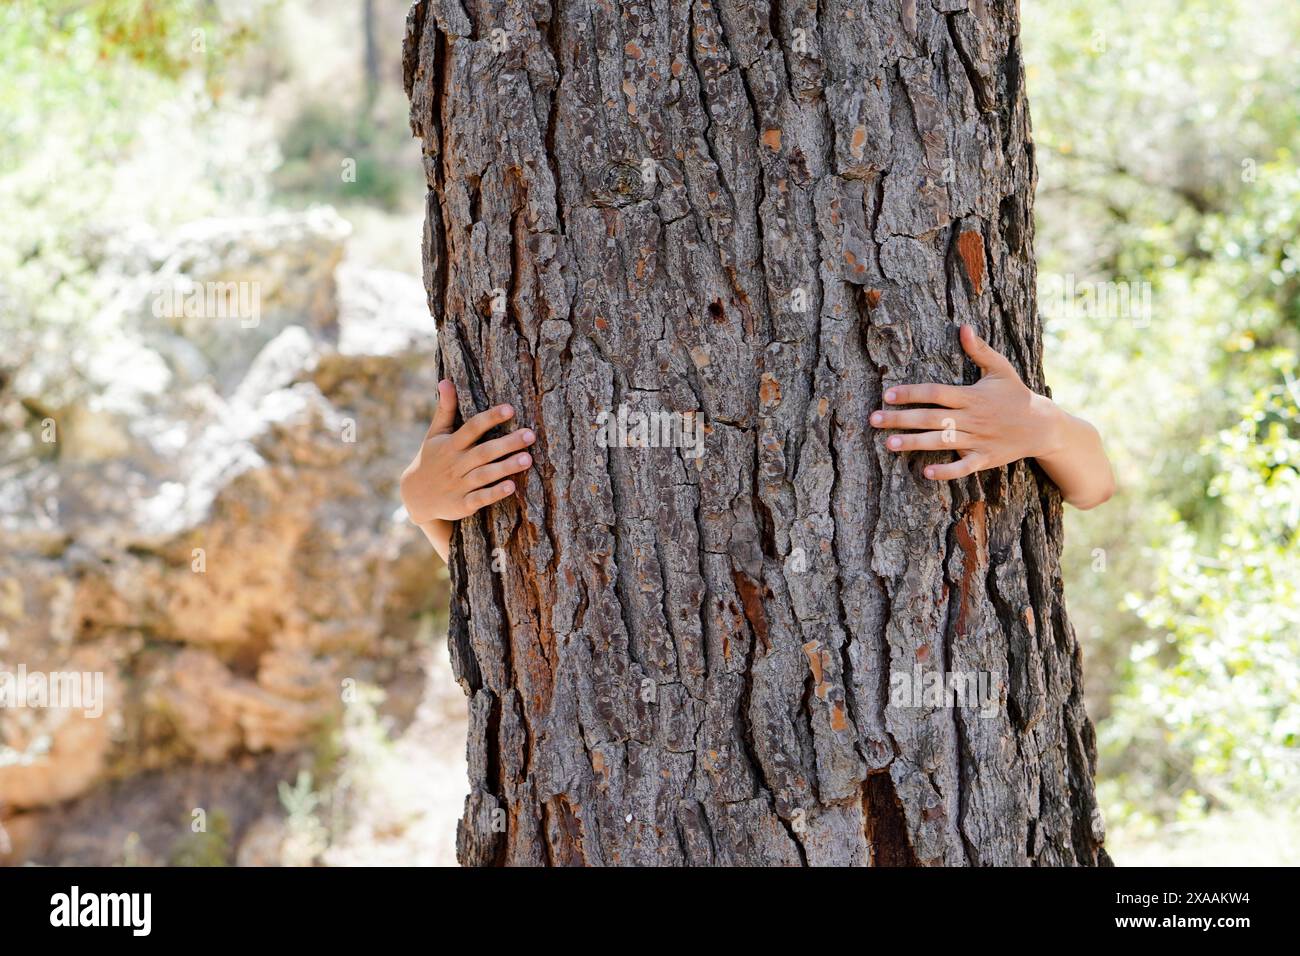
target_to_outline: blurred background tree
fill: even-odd
[[[1076,622],[1085,630],[1091,712],[1099,724],[1104,795],[1120,862],[1127,842],[1142,859],[1252,858],[1251,834],[1269,833],[1267,855],[1296,857],[1296,827],[1289,814],[1266,809],[1294,806],[1300,782],[1300,676],[1298,490],[1297,348],[1300,343],[1300,179],[1298,174],[1300,10],[1294,3],[1162,0],[1141,4],[1058,0],[1025,6],[1024,45],[1041,176],[1037,214],[1040,284],[1046,313],[1048,377],[1059,399],[1097,422],[1116,461],[1122,494],[1099,512],[1069,516],[1067,592]],[[1082,280],[1150,283],[1150,317],[1079,318],[1078,310],[1049,310],[1066,274]]]
[[[1300,862],[1293,808],[1300,793],[1300,474],[1300,221],[1300,7],[1291,0],[1045,0],[1023,5],[1023,42],[1039,172],[1037,239],[1049,380],[1059,401],[1099,424],[1116,463],[1122,493],[1098,512],[1070,513],[1065,560],[1071,615],[1085,640],[1088,691],[1102,746],[1100,782],[1118,862]],[[47,384],[22,390],[72,397],[118,369],[103,366],[116,332],[105,308],[121,278],[103,267],[108,247],[139,224],[162,230],[189,220],[333,203],[354,226],[348,257],[417,275],[424,185],[417,145],[409,137],[398,63],[406,0],[11,0],[0,7],[0,253],[0,330],[13,372]],[[1058,294],[1065,278],[1150,284],[1151,315],[1090,315]],[[462,776],[449,782],[451,829]]]

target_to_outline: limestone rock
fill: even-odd
[[[111,246],[124,277],[104,316],[117,343],[79,390],[65,388],[57,376],[0,364],[0,670],[93,668],[105,675],[106,711],[95,719],[75,712],[0,711],[0,816],[75,799],[103,782],[182,762],[218,762],[303,747],[338,708],[344,678],[383,682],[394,676],[415,635],[418,615],[434,607],[437,560],[400,508],[397,477],[426,429],[436,392],[434,342],[421,282],[413,277],[341,266],[348,226],[329,210],[262,219],[197,223],[169,237],[136,232]],[[256,284],[259,310],[255,326],[177,312],[168,293],[240,282]],[[10,816],[4,825],[17,833],[27,825]]]

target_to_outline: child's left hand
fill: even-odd
[[[883,396],[886,403],[898,405],[936,405],[940,407],[874,411],[869,420],[875,428],[906,429],[909,433],[890,436],[886,444],[891,451],[950,450],[957,452],[959,461],[925,466],[925,478],[948,481],[1025,458],[1037,458],[1061,488],[1068,502],[1087,509],[1108,499],[1114,489],[1114,478],[1094,427],[1064,412],[1047,397],[1036,394],[1024,385],[1010,361],[987,345],[968,324],[960,329],[961,347],[985,374],[976,385],[913,384],[890,387]]]
[[[883,400],[894,405],[926,404],[944,407],[874,411],[869,420],[877,428],[919,430],[919,433],[892,435],[886,445],[892,451],[949,450],[958,452],[959,461],[925,466],[925,477],[940,480],[954,479],[1020,459],[1051,452],[1054,423],[1049,400],[1030,391],[1007,359],[990,347],[967,325],[960,330],[962,348],[985,373],[978,383],[969,387],[934,384],[897,385],[886,390]]]

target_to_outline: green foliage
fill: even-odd
[[[328,847],[330,834],[328,828],[319,816],[327,803],[327,796],[314,789],[312,775],[307,771],[302,769],[293,785],[283,780],[279,785],[279,797],[286,814],[286,835],[281,851],[283,865],[291,866],[309,866],[315,864]]]
[[[219,5],[208,0],[12,0],[2,17],[15,38],[29,49],[48,56],[88,54],[93,61],[81,60],[82,69],[123,60],[173,80],[190,71],[200,71],[208,79],[214,93],[220,90],[221,77],[228,63],[238,56],[266,22],[267,7],[263,2],[225,3]]]
[[[230,820],[223,810],[215,810],[210,816],[207,829],[200,832],[188,832],[176,841],[170,854],[169,865],[189,867],[221,867],[230,865],[232,850],[232,830]]]
[[[121,373],[111,357],[121,335],[110,305],[122,277],[112,267],[113,253],[129,235],[221,213],[229,215],[261,209],[267,194],[266,177],[278,158],[269,130],[245,102],[215,99],[197,66],[185,79],[173,75],[183,66],[179,45],[190,29],[209,29],[205,64],[235,53],[241,20],[213,26],[217,5],[202,3],[64,3],[21,0],[0,7],[0,220],[6,225],[6,241],[0,244],[0,327],[7,346],[3,364],[17,370],[18,394],[39,395],[57,409],[90,392],[99,377]],[[106,35],[100,31],[107,17],[118,25]]]
[[[1277,386],[1264,389],[1242,411],[1241,420],[1209,441],[1203,452],[1217,466],[1209,490],[1218,505],[1217,534],[1210,540],[1171,514],[1168,537],[1150,593],[1129,595],[1130,604],[1149,628],[1149,636],[1132,648],[1128,693],[1122,696],[1101,737],[1108,746],[1119,750],[1135,786],[1124,802],[1148,812],[1238,804],[1247,799],[1263,806],[1269,799],[1300,793],[1300,702],[1294,690],[1300,686],[1300,415],[1293,392]]]
[[[355,201],[369,202],[387,210],[398,209],[411,179],[408,153],[403,149],[410,137],[407,128],[392,129],[324,102],[310,102],[304,107],[287,127],[281,141],[284,160],[274,177],[277,187],[284,193],[318,201],[348,202]]]
[[[1153,298],[1151,321],[1045,314],[1049,376],[1058,398],[1099,424],[1117,466],[1122,494],[1102,511],[1070,515],[1065,558],[1072,611],[1088,644],[1087,670],[1102,750],[1103,793],[1112,822],[1193,817],[1211,809],[1265,803],[1300,792],[1300,704],[1300,635],[1299,445],[1297,358],[1300,354],[1300,176],[1295,151],[1300,111],[1295,92],[1294,36],[1300,35],[1300,8],[1284,0],[1257,3],[1161,0],[1137,6],[1112,0],[1025,5],[1024,45],[1042,176],[1037,211],[1041,275],[1151,283]]]

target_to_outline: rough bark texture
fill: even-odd
[[[920,478],[922,465],[951,456],[890,454],[866,423],[886,386],[913,381],[974,382],[956,336],[968,321],[1044,392],[1032,249],[1035,170],[1013,2],[1009,0],[656,0],[644,4],[608,0],[420,0],[410,13],[404,71],[427,173],[426,284],[444,366],[468,414],[508,401],[537,432],[536,465],[513,498],[460,523],[452,548],[451,655],[469,699],[469,795],[458,839],[463,864],[1091,865],[1106,862],[1093,787],[1095,739],[1083,706],[1079,648],[1062,601],[1060,500],[1053,486],[1028,462],[947,485]],[[597,415],[620,407],[699,412],[709,426],[703,458],[672,448],[602,448],[595,439]],[[890,674],[987,672],[1000,699],[992,718],[968,706],[895,706]]]

